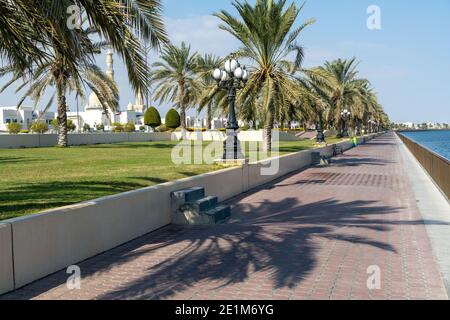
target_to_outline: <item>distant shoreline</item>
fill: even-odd
[[[406,132],[426,132],[443,131],[450,131],[450,127],[449,129],[414,129],[400,130],[396,130],[396,132],[401,132],[399,133]]]

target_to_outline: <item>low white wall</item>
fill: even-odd
[[[214,172],[125,193],[82,203],[72,206],[52,210],[39,214],[5,221],[0,226],[0,294],[10,291],[13,287],[18,288],[53,273],[134,239],[171,223],[172,213],[170,194],[174,191],[192,187],[204,187],[208,195],[218,196],[221,202],[295,171],[308,167],[311,163],[311,153],[318,150],[311,150],[288,155],[278,158]],[[262,169],[268,161],[272,164],[278,161],[279,169],[266,176]],[[344,148],[352,145],[348,142],[344,142]],[[327,148],[319,152],[328,153]]]
[[[124,142],[134,142],[157,141],[171,141],[171,133],[139,133],[106,133],[68,134],[68,144],[73,146],[80,145],[108,144]],[[57,134],[45,134],[41,135],[37,134],[21,134],[17,135],[1,134],[0,137],[0,148],[9,148],[13,149],[22,148],[52,147],[57,145]]]
[[[13,263],[12,248],[12,243],[11,224],[7,223],[0,223],[0,293],[10,291],[14,289]]]
[[[202,141],[224,141],[226,138],[226,133],[218,131],[207,131],[205,132],[174,132],[172,135],[172,140],[177,141],[181,140]],[[238,137],[241,142],[264,142],[264,137],[263,130],[259,130],[255,131],[250,130],[248,131],[239,131]],[[278,135],[278,141],[299,141],[300,139],[294,135],[290,133],[281,131],[277,131],[273,130],[273,137]]]

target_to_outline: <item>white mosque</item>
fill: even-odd
[[[92,92],[89,97],[88,101],[88,105],[86,105],[83,112],[68,112],[68,119],[72,120],[77,127],[77,129],[82,129],[85,124],[89,125],[91,129],[96,130],[97,126],[102,124],[107,132],[110,130],[113,123],[122,123],[120,124],[133,123],[138,127],[143,124],[143,115],[145,111],[145,107],[141,93],[137,95],[135,104],[129,103],[125,111],[112,112],[110,109],[106,114],[96,94]],[[106,58],[106,64],[107,68],[106,73],[110,78],[114,80],[114,68],[113,51],[108,51]]]

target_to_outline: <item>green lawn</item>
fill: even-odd
[[[0,220],[31,214],[52,208],[64,206],[109,195],[115,194],[221,169],[218,165],[174,165],[171,160],[171,151],[177,142],[149,142],[147,143],[126,143],[110,145],[84,146],[63,149],[55,148],[21,149],[16,150],[0,149]],[[280,154],[290,153],[313,148],[315,143],[309,140],[300,142],[281,142],[280,147]],[[335,139],[329,139],[330,143],[338,141]]]

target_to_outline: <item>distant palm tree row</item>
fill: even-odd
[[[95,92],[105,109],[117,110],[119,100],[118,87],[94,64],[96,56],[105,45],[115,50],[125,63],[131,87],[137,92],[146,92],[153,83],[155,100],[172,103],[180,112],[182,127],[186,125],[186,109],[194,107],[205,112],[209,129],[214,114],[226,114],[228,110],[228,99],[227,92],[220,90],[211,75],[211,70],[223,64],[224,60],[231,57],[240,59],[249,64],[250,78],[244,87],[239,91],[236,102],[240,119],[252,127],[261,126],[265,132],[265,146],[270,150],[272,129],[277,126],[284,127],[295,121],[339,130],[343,126],[341,112],[346,109],[351,111],[351,124],[359,131],[374,122],[387,126],[389,120],[378,101],[369,80],[359,78],[356,59],[329,61],[323,66],[309,69],[303,67],[304,51],[297,41],[303,30],[315,22],[310,20],[297,25],[297,21],[303,6],[287,4],[286,0],[256,0],[255,4],[234,0],[233,5],[239,16],[234,16],[225,10],[214,15],[222,21],[220,28],[234,36],[241,44],[240,49],[226,57],[218,57],[209,54],[201,55],[192,51],[188,44],[174,45],[169,42],[162,19],[162,0],[58,0],[0,0],[0,56],[5,63],[0,70],[0,77],[7,74],[13,75],[1,91],[16,81],[22,81],[16,91],[25,90],[21,103],[29,96],[38,104],[49,85],[55,87],[58,110],[59,146],[67,146],[67,115],[66,94],[73,93],[83,97],[85,86]],[[81,28],[68,28],[67,23],[67,7],[77,4],[82,10],[83,23]],[[148,45],[155,49],[162,49],[158,62],[149,67],[145,56]],[[46,105],[52,104],[53,98]]]
[[[389,123],[389,119],[378,102],[377,97],[369,81],[358,76],[356,59],[328,61],[324,66],[307,69],[303,67],[304,50],[296,41],[303,30],[315,21],[309,20],[295,28],[294,25],[303,7],[293,3],[287,6],[285,1],[257,0],[255,6],[246,2],[234,1],[233,5],[240,15],[236,17],[226,11],[215,14],[223,23],[220,27],[238,39],[242,45],[240,49],[223,59],[210,55],[202,56],[192,51],[189,45],[182,43],[180,47],[173,45],[166,46],[161,57],[162,62],[154,63],[152,80],[156,83],[156,100],[163,102],[171,102],[179,109],[183,120],[188,107],[198,106],[199,110],[206,109],[209,124],[212,112],[223,114],[227,112],[228,104],[227,94],[216,85],[211,76],[211,70],[221,65],[227,57],[241,58],[250,63],[250,77],[247,83],[237,96],[237,105],[240,119],[255,127],[257,123],[265,130],[265,147],[270,150],[272,129],[277,125],[283,127],[295,121],[305,124],[314,124],[323,128],[334,128],[341,132],[343,126],[341,112],[345,110],[351,111],[351,123],[358,133],[369,128],[372,122],[387,127]]]

